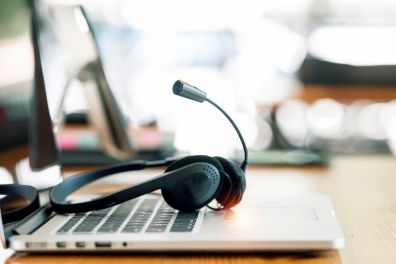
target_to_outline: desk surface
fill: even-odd
[[[340,251],[317,252],[308,254],[284,253],[247,254],[223,255],[219,254],[179,255],[160,254],[152,255],[30,255],[23,254],[12,256],[6,263],[38,263],[42,264],[57,263],[107,263],[186,263],[317,263],[395,263],[396,257],[396,158],[389,156],[340,156],[333,159],[331,166],[327,167],[284,168],[250,167],[248,173],[248,187],[247,192],[251,194],[262,192],[270,194],[292,194],[323,193],[328,194],[331,198],[346,238],[346,248]]]

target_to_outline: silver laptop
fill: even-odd
[[[276,250],[295,251],[338,249],[344,247],[344,237],[329,198],[320,195],[292,197],[288,196],[271,197],[249,195],[249,182],[243,202],[231,210],[215,211],[206,208],[195,212],[180,212],[168,206],[159,194],[146,195],[107,209],[80,214],[56,215],[48,206],[44,206],[14,227],[13,235],[7,237],[11,248],[17,251],[39,252],[86,251],[190,251],[272,251]],[[55,157],[48,158],[49,153],[54,153],[55,144],[44,146],[50,137],[47,137],[35,151],[36,161],[42,167],[45,161],[36,160],[43,156],[53,163]],[[43,78],[41,69],[36,70],[36,82],[35,88],[42,96],[40,102],[34,102],[42,107],[46,106],[45,91],[45,83],[37,80]],[[34,42],[36,67],[41,67],[39,44]],[[38,42],[34,34],[38,32],[33,29],[33,41]],[[50,119],[46,116],[39,116],[40,120]],[[87,198],[77,196],[72,199],[80,199]],[[49,124],[46,130],[53,131]]]
[[[288,196],[270,197],[266,196],[256,197],[247,195],[243,201],[238,206],[231,210],[215,211],[204,209],[194,212],[179,212],[168,206],[159,195],[145,195],[138,199],[134,199],[114,207],[82,214],[64,215],[55,215],[39,228],[30,234],[11,236],[10,241],[10,247],[16,251],[46,252],[67,251],[121,251],[125,252],[140,251],[231,251],[235,252],[252,251],[297,251],[339,249],[344,246],[344,237],[334,213],[330,200],[325,196],[316,195],[292,197]]]

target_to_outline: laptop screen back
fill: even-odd
[[[46,86],[43,71],[42,59],[41,56],[39,43],[40,29],[40,24],[36,2],[35,0],[30,0],[31,20],[31,36],[34,55],[34,69],[33,92],[31,102],[29,132],[29,138],[30,152],[29,159],[31,168],[35,170],[39,170],[58,163],[58,154],[53,131],[53,126],[49,111],[46,90]]]

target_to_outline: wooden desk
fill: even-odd
[[[25,254],[14,255],[6,262],[15,264],[30,263],[38,264],[83,263],[107,264],[114,263],[120,264],[125,263],[255,263],[359,263],[396,263],[396,158],[389,156],[341,156],[334,158],[331,165],[327,168],[317,167],[295,168],[284,168],[250,167],[248,173],[248,182],[247,195],[264,192],[270,194],[291,194],[324,193],[330,195],[346,238],[346,248],[340,251],[317,252],[302,254],[290,253],[240,254],[225,255],[221,254],[192,254],[175,255],[165,254],[147,255],[143,254],[135,255],[34,255]]]
[[[327,84],[305,84],[304,89],[298,90],[291,94],[290,97],[294,98],[298,98],[306,102],[311,103],[319,99],[328,98],[348,103],[358,100],[366,99],[376,101],[388,101],[396,99],[396,87],[393,85],[369,85],[341,84],[337,85]]]

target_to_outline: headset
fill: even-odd
[[[173,94],[178,95],[201,103],[207,101],[223,113],[235,129],[241,141],[244,152],[244,159],[240,166],[233,162],[222,157],[213,157],[202,155],[189,156],[178,159],[171,158],[157,161],[132,161],[119,164],[70,177],[51,189],[50,194],[50,200],[52,208],[55,212],[62,214],[79,213],[103,209],[125,202],[156,190],[160,190],[165,201],[172,207],[181,211],[194,211],[206,206],[214,210],[228,209],[238,204],[241,200],[246,187],[245,171],[248,163],[248,154],[245,142],[242,135],[237,126],[228,114],[218,105],[207,97],[206,93],[196,87],[178,79],[173,86]],[[87,184],[115,173],[139,170],[158,166],[168,166],[163,174],[146,181],[137,185],[128,187],[113,193],[106,194],[92,200],[78,203],[69,203],[65,200],[70,194]],[[208,204],[214,200],[218,201],[218,207],[213,207]]]
[[[12,209],[1,212],[1,216],[3,224],[5,224],[19,220],[24,218],[29,215],[33,212],[39,209],[40,205],[38,191],[33,187],[28,185],[10,184],[0,184],[0,194],[6,196],[0,199],[0,205],[7,204],[4,202],[8,196],[16,196],[24,198],[29,201],[26,205],[22,206]]]

